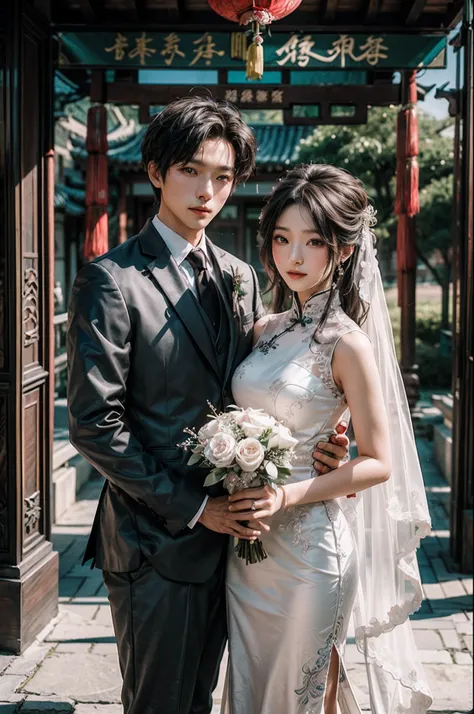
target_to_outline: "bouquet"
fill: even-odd
[[[291,464],[295,456],[294,451],[297,441],[291,434],[290,430],[262,410],[242,409],[231,405],[226,412],[218,413],[210,403],[211,412],[210,419],[197,433],[191,429],[184,429],[191,436],[181,445],[192,453],[187,465],[197,465],[211,469],[204,483],[205,488],[222,481],[225,489],[231,494],[245,489],[269,485],[275,489],[286,481],[291,473]],[[235,552],[248,563],[262,562],[267,556],[260,540],[250,541],[243,539],[236,539]]]

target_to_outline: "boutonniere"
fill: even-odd
[[[238,309],[239,303],[247,294],[243,286],[245,282],[243,274],[239,271],[238,267],[234,269],[232,266],[232,300],[233,310],[234,314],[238,315]]]

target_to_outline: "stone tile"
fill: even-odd
[[[468,650],[472,653],[473,651],[473,634],[469,635],[463,634],[463,640]]]
[[[441,587],[444,593],[447,598],[460,597],[466,598],[466,592],[462,585],[461,580],[449,580],[441,583]]]
[[[456,664],[463,665],[468,665],[472,666],[473,658],[472,659],[472,654],[468,652],[455,652],[454,657]]]
[[[439,650],[444,649],[445,646],[439,633],[431,629],[424,630],[417,629],[413,633],[417,647],[421,650]]]
[[[121,679],[116,658],[110,657],[103,658],[93,653],[69,653],[55,654],[47,658],[39,669],[25,687],[26,693],[33,693],[42,697],[70,698],[85,703],[89,702],[104,703],[120,703]]]
[[[448,665],[425,664],[424,669],[434,700],[431,711],[446,711],[450,714],[457,711],[464,712],[468,712],[472,707],[472,666],[460,665],[455,666],[452,663]]]
[[[114,635],[112,628],[104,625],[97,624],[93,620],[85,619],[78,614],[71,612],[67,612],[62,619],[48,636],[46,641],[53,642],[63,642],[67,641],[84,642],[92,643],[105,638],[106,641],[110,641]]]
[[[74,702],[70,699],[66,697],[62,698],[52,697],[45,697],[33,695],[29,695],[21,707],[20,714],[73,714],[74,710]]]
[[[10,655],[0,654],[0,675],[1,675],[3,671],[7,669],[7,668],[11,663],[14,659],[14,655]]]
[[[419,653],[422,663],[429,664],[441,664],[452,665],[452,659],[449,653],[445,650],[421,650],[420,648]]]
[[[77,592],[75,597],[79,598],[95,596],[103,586],[102,574],[95,570],[95,575],[91,577],[85,578],[81,586]]]
[[[34,643],[21,655],[16,657],[7,671],[7,675],[22,675],[24,679],[29,676],[43,660],[46,656],[51,648],[51,644],[44,644]]]
[[[61,642],[55,646],[54,653],[55,656],[67,653],[71,654],[84,655],[88,653],[94,645],[88,642]]]
[[[100,606],[98,611],[94,618],[94,622],[100,625],[107,626],[112,628],[113,626],[111,611],[109,606]]]
[[[91,652],[98,655],[103,656],[118,657],[117,646],[115,642],[111,642],[109,643],[94,643],[91,647]]]
[[[468,617],[470,613],[464,612],[462,613],[454,613],[452,617],[454,622],[459,623],[464,623],[468,620],[473,618]]]
[[[0,701],[0,714],[16,714],[18,709],[18,707],[17,703],[9,703]]]
[[[437,599],[444,599],[444,594],[440,584],[438,583],[426,583],[428,584],[423,584],[423,588],[425,597],[431,601]]]
[[[61,597],[69,597],[71,598],[75,596],[84,581],[84,578],[76,578],[62,577],[59,581],[59,593]]]
[[[412,629],[425,629],[444,630],[455,629],[455,624],[453,619],[451,615],[443,617],[418,619],[411,620]]]
[[[446,614],[451,613],[462,612],[470,607],[469,596],[467,596],[452,598],[448,598],[444,597],[439,599],[431,600],[430,604],[434,612]]]
[[[59,612],[64,613],[70,613],[79,616],[84,620],[88,621],[92,621],[97,613],[99,609],[99,605],[97,603],[93,602],[89,604],[78,604],[74,599],[64,604],[63,603],[59,604]]]
[[[122,714],[123,710],[121,704],[83,704],[81,703],[76,705],[75,714]]]
[[[22,683],[25,679],[25,676],[21,675],[11,675],[4,673],[0,678],[0,701],[5,701],[9,702],[16,691],[20,687]]]
[[[440,634],[443,641],[445,647],[449,649],[456,650],[461,650],[462,646],[460,638],[457,633],[455,629],[451,630],[442,630]]]
[[[472,595],[473,595],[473,579],[471,578],[463,578],[461,581],[462,585],[464,588],[467,594]]]
[[[455,628],[458,633],[462,635],[472,635],[473,629],[473,627],[472,622],[468,621],[469,620],[464,620],[464,622],[455,622]]]

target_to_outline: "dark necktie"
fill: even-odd
[[[198,248],[191,250],[186,259],[194,271],[196,282],[196,286],[200,304],[206,313],[212,324],[217,335],[220,323],[220,303],[216,284],[209,274],[206,257],[202,250]]]

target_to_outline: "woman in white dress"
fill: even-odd
[[[415,553],[420,538],[429,533],[429,517],[403,386],[400,377],[370,227],[372,214],[363,185],[349,174],[332,166],[312,165],[292,169],[271,194],[260,216],[261,257],[274,288],[273,312],[256,324],[253,353],[235,371],[232,390],[237,405],[264,410],[289,427],[297,441],[297,459],[288,483],[276,489],[250,489],[230,497],[230,509],[241,512],[243,520],[267,523],[261,539],[269,558],[249,566],[230,549],[227,578],[229,638],[229,664],[224,711],[236,714],[351,714],[361,712],[344,666],[344,647],[350,616],[354,617],[357,646],[365,654],[373,714],[425,713],[431,701],[415,648],[407,616],[421,604],[421,588]],[[359,455],[327,475],[313,471],[311,454],[314,443],[333,435],[340,420],[351,418]]]

